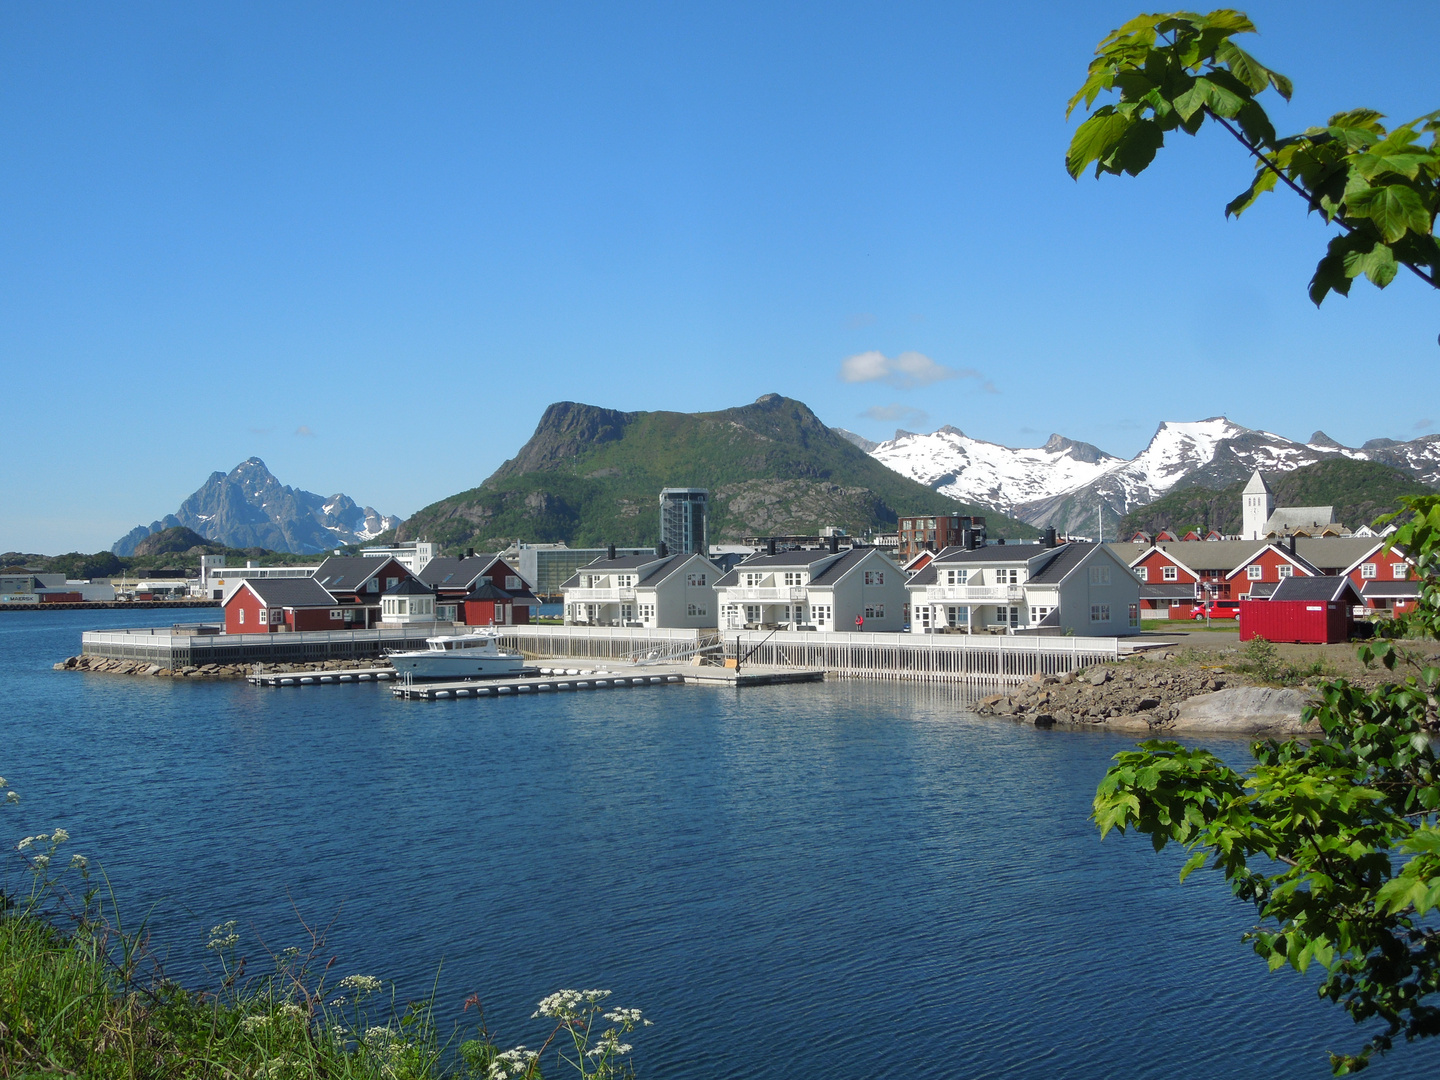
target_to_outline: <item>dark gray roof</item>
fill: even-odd
[[[486,583],[467,593],[464,599],[468,601],[482,601],[507,600],[512,598],[510,594],[490,583]]]
[[[1040,584],[1058,583],[1093,553],[1100,549],[1096,545],[1071,542],[1053,549],[1054,556],[1029,576],[1029,582]],[[1126,568],[1125,573],[1132,573]]]
[[[1279,583],[1277,582],[1255,582],[1250,584],[1248,595],[1251,599],[1270,599]]]
[[[811,577],[810,586],[834,584],[867,556],[879,549],[864,547],[851,549],[839,553],[839,558],[822,569],[820,573]]]
[[[413,577],[406,577],[394,586],[384,590],[384,595],[389,596],[416,595],[433,595],[434,589]]]
[[[260,578],[246,580],[245,584],[255,592],[266,606],[281,607],[329,607],[336,603],[335,598],[312,578]]]
[[[1362,591],[1363,596],[1368,597],[1402,598],[1418,598],[1421,584],[1419,581],[1400,581],[1396,580],[1388,581],[1371,580],[1364,583]]]
[[[494,554],[477,554],[472,557],[436,557],[426,564],[418,576],[421,581],[433,587],[452,589],[467,588],[481,576],[498,557]]]
[[[1324,576],[1308,577],[1293,576],[1280,581],[1270,597],[1271,602],[1298,601],[1315,603],[1338,601],[1348,592],[1352,603],[1361,603],[1362,599],[1355,589],[1349,578]]]
[[[967,549],[957,546],[943,548],[929,564],[914,573],[907,582],[907,586],[933,585],[939,582],[938,574],[941,569],[980,564],[1023,562],[1029,563],[1041,556],[1053,556],[1068,546],[1077,546],[1092,550],[1088,545],[1064,545],[1050,550],[1036,544],[1008,544],[1003,546],[993,545],[976,549]],[[1046,566],[1049,562],[1042,561],[1038,566]],[[1036,576],[1032,567],[1031,580]]]
[[[1191,582],[1170,582],[1166,583],[1141,583],[1140,588],[1140,598],[1145,599],[1155,600],[1162,599],[1170,599],[1193,600],[1195,596],[1195,584]]]
[[[875,549],[868,548],[856,549],[851,548],[833,555],[826,549],[802,549],[779,552],[775,555],[759,554],[747,557],[716,581],[716,587],[738,586],[740,572],[761,569],[772,569],[788,567],[810,567],[819,562],[831,560],[840,561],[843,557],[856,551],[867,552]]]
[[[355,591],[384,567],[391,565],[403,576],[410,574],[405,567],[391,557],[333,556],[326,559],[315,571],[314,579],[327,589],[333,591]]]

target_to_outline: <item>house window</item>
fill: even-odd
[[[399,579],[394,577],[386,577],[386,587],[387,590],[394,587],[399,583]]]
[[[969,571],[966,569],[946,570],[946,584],[950,586],[962,586],[967,584]]]
[[[1246,568],[1247,574],[1247,579],[1251,581],[1257,581],[1262,580],[1263,572],[1263,567],[1258,564],[1252,564]]]
[[[341,609],[331,609],[329,612],[329,618],[333,621],[342,621],[344,613]]]
[[[365,590],[370,593],[375,593],[379,591],[379,584],[377,580],[371,579],[366,583]]]
[[[698,606],[692,603],[687,605],[687,615],[691,617],[702,617],[707,614],[707,610],[703,607]]]
[[[883,619],[885,616],[885,609],[883,604],[877,604],[873,605],[866,605],[863,616],[867,619]]]
[[[1019,618],[1019,606],[1005,606],[1003,605],[996,608],[996,623],[1013,627],[1018,626]]]
[[[1391,564],[1392,574],[1392,578],[1398,580],[1404,580],[1407,576],[1407,564],[1403,562],[1399,562]]]
[[[814,621],[817,625],[826,625],[830,623],[831,619],[831,605],[813,605],[812,610]]]
[[[1377,565],[1372,562],[1368,562],[1361,565],[1360,570],[1360,575],[1362,579],[1374,579],[1377,575]]]
[[[703,587],[707,585],[707,575],[704,573],[691,573],[687,575],[687,587]]]
[[[1089,583],[1093,586],[1106,586],[1110,584],[1110,567],[1101,565],[1103,566],[1093,566],[1089,568]]]
[[[1128,607],[1128,625],[1132,628],[1138,628],[1140,625],[1139,604],[1130,604]]]
[[[628,574],[617,575],[617,586],[621,588],[626,588],[633,587],[636,583],[637,575]]]
[[[1035,606],[1031,608],[1031,620],[1032,624],[1039,624],[1054,610],[1053,606]]]
[[[1168,582],[1174,582],[1178,580],[1178,568],[1172,565],[1167,565],[1162,568],[1162,580]]]
[[[1148,582],[1148,568],[1144,566],[1139,566],[1134,568],[1134,572],[1138,580],[1142,582]]]
[[[866,585],[884,585],[884,571],[866,571],[864,577],[864,581]]]
[[[800,572],[788,572],[784,574],[784,583],[786,586],[797,587],[805,584],[805,575]]]
[[[455,621],[457,614],[457,605],[436,605],[436,611],[437,619],[441,621]],[[332,618],[337,616],[332,612]]]
[[[521,582],[519,577],[515,575],[507,575],[505,587],[507,591],[515,591],[521,589]]]
[[[641,621],[652,621],[655,616],[655,605],[652,603],[643,603],[639,605],[639,614]]]
[[[242,606],[238,612],[238,622],[243,625],[246,621],[246,611]]]
[[[268,625],[268,609],[262,608],[258,614],[258,621],[260,625]]]
[[[1289,564],[1281,564],[1277,569],[1277,577],[1282,580],[1293,575],[1293,567]]]
[[[622,604],[620,607],[620,618],[622,623],[627,623],[635,620],[634,611],[634,605],[628,604]]]
[[[1093,623],[1110,623],[1110,608],[1108,604],[1093,604],[1090,609],[1090,621]]]
[[[742,575],[745,587],[759,587],[764,579],[764,574],[756,572],[748,572]]]

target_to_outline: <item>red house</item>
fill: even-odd
[[[341,619],[355,628],[372,628],[380,623],[380,594],[404,581],[416,578],[409,569],[392,557],[337,556],[328,558],[315,571],[313,580],[334,597],[335,603],[352,611],[350,619]]]
[[[311,578],[246,579],[224,604],[226,634],[245,634],[354,628],[356,614],[363,615],[363,609],[339,607],[334,597]]]
[[[1173,617],[1188,618],[1196,602],[1225,601],[1233,599],[1226,575],[1264,545],[1263,541],[1177,541],[1151,546],[1128,564],[1141,582],[1141,610],[1167,612]]]
[[[444,557],[433,558],[419,573],[419,581],[435,589],[437,618],[473,625],[504,625],[527,624],[540,603],[530,586],[517,569],[496,554],[477,554],[472,551],[462,558]],[[477,601],[481,606],[471,608],[472,594],[488,585],[504,592],[506,611],[495,612],[493,599]],[[472,613],[481,621],[477,623],[471,617]]]
[[[529,623],[529,607],[517,601],[507,592],[487,582],[478,586],[464,597],[464,623],[473,626],[500,626]]]
[[[1385,552],[1385,541],[1381,540],[1344,571],[1344,575],[1355,585],[1368,608],[1389,611],[1396,615],[1402,614],[1412,609],[1419,598],[1419,583],[1413,564],[1405,553],[1396,547]]]
[[[1296,553],[1295,537],[1291,536],[1283,548],[1279,542],[1265,544],[1225,576],[1231,598],[1243,600],[1247,598],[1252,587],[1258,583],[1279,583],[1291,577],[1322,577],[1319,569]]]

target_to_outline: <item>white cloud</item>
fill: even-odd
[[[921,409],[896,403],[873,406],[860,414],[864,418],[886,423],[895,423],[921,427],[929,418],[928,413]]]
[[[301,425],[296,429],[294,433],[296,436],[307,437],[314,437],[315,433],[308,425]]]
[[[994,384],[979,372],[972,369],[955,369],[947,367],[916,351],[905,351],[892,358],[873,350],[850,356],[841,363],[840,376],[843,381],[853,383],[880,381],[900,389],[911,389],[954,378],[973,379],[979,382],[981,389],[988,393],[999,393]]]

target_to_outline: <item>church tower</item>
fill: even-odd
[[[1257,468],[1243,491],[1242,539],[1265,539],[1264,527],[1274,510],[1274,498],[1273,494]]]

